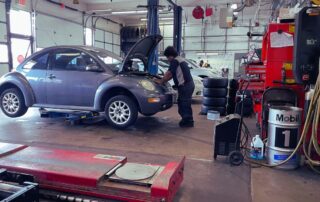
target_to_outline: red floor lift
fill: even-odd
[[[129,163],[125,157],[93,153],[88,153],[76,151],[46,148],[42,147],[34,147],[16,144],[0,143],[0,167],[8,171],[22,173],[30,175],[34,177],[34,182],[39,184],[41,196],[50,199],[56,199],[68,201],[104,201],[108,199],[124,201],[172,201],[178,190],[183,180],[184,158],[177,162],[169,162],[166,166],[156,165]]]

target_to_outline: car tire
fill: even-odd
[[[113,127],[119,129],[124,129],[132,125],[136,122],[138,115],[138,107],[136,103],[130,97],[122,95],[118,95],[108,100],[105,106],[105,114],[107,122]],[[119,112],[121,114],[116,114]]]
[[[222,97],[226,97],[228,92],[226,88],[204,88],[203,91],[203,96],[208,97],[214,97],[218,98]]]
[[[206,106],[217,107],[225,107],[227,103],[227,99],[225,98],[215,98],[207,97],[203,97],[202,103],[204,103],[202,104]]]
[[[219,115],[225,115],[226,113],[226,107],[218,107],[204,106],[204,104],[201,108],[201,110],[200,114],[203,115],[207,115],[208,111],[213,110],[213,111],[217,111],[221,114]]]
[[[20,117],[24,115],[28,110],[28,107],[26,107],[24,97],[20,90],[16,88],[11,88],[6,90],[1,94],[0,98],[1,104],[1,108],[4,114],[9,117],[14,118]]]
[[[212,78],[205,78],[204,80],[203,78],[203,83],[204,87],[209,88],[227,88],[228,86],[228,79],[224,79]]]

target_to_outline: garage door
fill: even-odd
[[[1,76],[9,71],[8,58],[8,52],[7,39],[6,18],[5,4],[4,1],[0,1],[0,76]]]
[[[100,29],[96,29],[95,34],[95,44],[94,46],[105,49],[114,53],[118,55],[120,55],[120,35],[102,30]]]
[[[37,14],[36,19],[36,40],[37,48],[43,48],[58,45],[84,45],[83,39],[83,35],[84,31],[82,25],[54,17],[41,14]]]

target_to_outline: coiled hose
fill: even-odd
[[[320,94],[320,75],[319,73],[317,80],[314,90],[314,93],[312,97],[306,117],[304,126],[298,143],[297,146],[289,157],[285,160],[277,164],[273,165],[258,162],[247,158],[246,160],[249,162],[259,165],[269,167],[276,167],[284,164],[288,162],[299,150],[301,146],[303,147],[303,151],[305,156],[307,160],[307,164],[316,172],[320,174],[320,171],[316,169],[316,166],[320,166],[320,161],[319,161],[312,159],[311,155],[312,151],[315,151],[318,156],[320,156],[320,146],[318,143],[318,132],[317,134],[319,124],[320,116],[320,98],[319,100]],[[310,130],[311,130],[311,137],[308,143],[307,139],[307,135]]]

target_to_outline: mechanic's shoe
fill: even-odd
[[[194,127],[194,121],[188,121],[182,120],[179,122],[179,126],[182,127]]]

